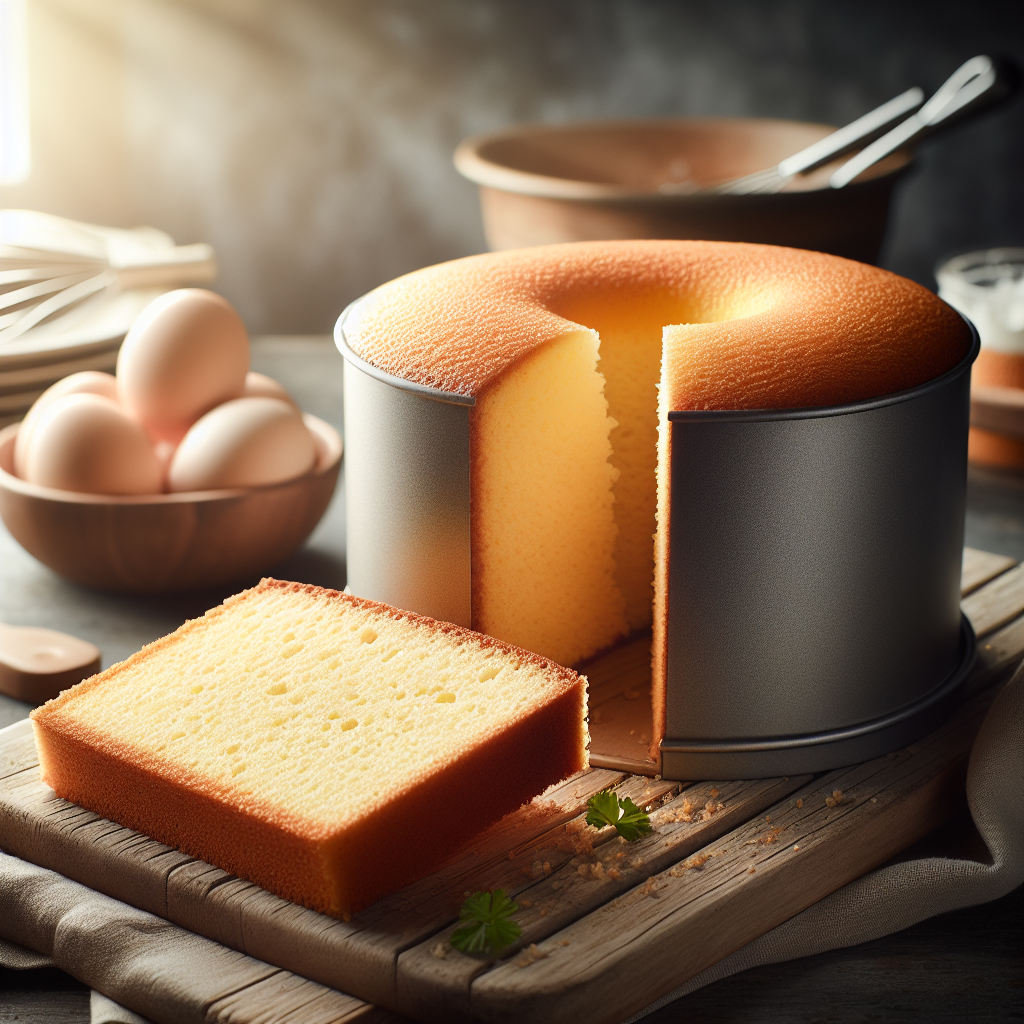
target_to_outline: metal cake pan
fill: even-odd
[[[923,735],[948,713],[975,655],[973,630],[958,608],[964,522],[970,369],[980,344],[971,324],[972,343],[968,356],[943,376],[907,391],[836,407],[787,410],[672,412],[671,534],[687,541],[670,545],[667,643],[666,737],[661,744],[661,774],[668,778],[749,778],[825,770],[876,756]],[[345,409],[348,582],[351,593],[471,627],[469,415],[474,399],[404,381],[365,362],[349,347],[344,334],[345,312],[335,328],[336,344],[345,358]]]

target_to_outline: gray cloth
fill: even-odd
[[[715,964],[626,1021],[631,1024],[665,1005],[704,986],[746,970],[862,943],[899,931],[935,915],[995,900],[1024,883],[1024,667],[1020,668],[994,702],[977,737],[970,760],[967,781],[968,804],[976,826],[992,857],[991,865],[971,860],[933,857],[892,864],[859,878]]]
[[[151,1024],[147,1019],[120,1005],[93,989],[90,993],[90,1024]],[[8,940],[0,939],[0,966],[10,969],[23,970],[57,966],[54,960],[50,957]]]
[[[113,900],[43,868],[0,853],[0,938],[0,964],[11,967],[60,966],[158,1021],[185,1022],[275,1020],[296,1013],[305,1021],[336,1020],[359,1007],[356,1001],[212,942],[152,915]],[[986,718],[972,752],[967,781],[968,803],[978,830],[991,855],[992,864],[962,859],[931,857],[892,864],[860,878],[706,970],[631,1019],[635,1021],[667,1003],[708,984],[747,969],[860,943],[897,931],[937,914],[993,900],[1011,891],[1024,880],[1024,668],[1001,692]],[[142,1018],[93,993],[92,1024],[138,1024]]]
[[[57,873],[0,852],[0,937],[21,939],[25,945],[51,958],[53,964],[91,985],[109,998],[93,1002],[93,1022],[126,1020],[137,1024],[136,1016],[123,1016],[123,1005],[161,1024],[248,1024],[292,1019],[314,1024],[342,1021],[366,1006],[362,1002],[225,947],[156,916],[107,897]],[[111,1009],[110,998],[122,1004]]]
[[[0,967],[19,970],[32,969],[55,966],[54,962],[50,957],[30,949],[17,943],[0,938]]]
[[[90,992],[90,1024],[151,1024],[147,1019],[124,1007],[98,992],[94,990]]]

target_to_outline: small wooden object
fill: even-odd
[[[0,623],[0,693],[31,704],[40,704],[56,696],[61,692],[100,670],[100,651],[94,644],[51,629],[13,626]]]
[[[317,463],[310,472],[296,479],[258,488],[119,497],[61,491],[29,483],[13,474],[13,452],[18,425],[0,430],[0,515],[16,540],[37,559],[71,581],[103,590],[156,593],[200,589],[259,575],[289,554],[303,542],[324,514],[337,483],[342,453],[342,439],[330,425],[309,414],[303,416],[317,446]]]
[[[0,732],[0,848],[266,962],[421,1021],[619,1022],[730,953],[913,844],[963,807],[966,761],[993,694],[992,687],[1024,654],[1024,570],[1003,557],[967,550],[962,581],[965,609],[981,641],[967,701],[954,718],[924,739],[898,752],[822,775],[749,781],[676,783],[596,766],[565,782],[487,830],[439,871],[374,904],[347,922],[327,918],[59,799],[40,781],[34,741],[27,721]],[[449,945],[461,904],[468,892],[504,887],[518,903],[522,937],[498,959],[461,954]],[[584,824],[588,797],[609,787],[651,811],[654,833],[632,844],[621,843],[611,827],[598,831]],[[415,836],[395,836],[395,842],[415,842]]]

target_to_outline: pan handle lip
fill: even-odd
[[[350,312],[361,299],[357,299],[345,308],[335,325],[334,334],[335,345],[346,360],[365,373],[381,382],[430,400],[469,407],[476,405],[475,397],[451,392],[410,381],[387,372],[368,362],[354,352],[348,343],[344,331],[344,323]]]
[[[831,406],[775,409],[703,410],[670,410],[667,415],[669,422],[723,422],[803,420],[847,415],[871,411],[915,399],[942,388],[958,377],[968,373],[980,350],[981,342],[975,325],[963,314],[959,313],[969,329],[971,336],[971,345],[965,357],[952,368],[939,376],[914,387],[874,398]]]

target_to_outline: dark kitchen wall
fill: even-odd
[[[516,122],[652,115],[761,115],[843,124],[915,83],[933,90],[965,59],[979,52],[1007,52],[1024,65],[1024,4],[988,2],[922,4],[770,0],[90,0],[31,0],[30,9],[34,137],[40,141],[30,182],[0,189],[0,201],[108,223],[152,223],[183,241],[210,241],[223,266],[218,288],[238,305],[253,332],[327,331],[346,302],[386,279],[423,265],[484,250],[475,190],[451,168],[451,151],[463,137]],[[1024,101],[919,147],[920,161],[899,189],[884,265],[928,284],[938,258],[979,246],[1024,243]]]

